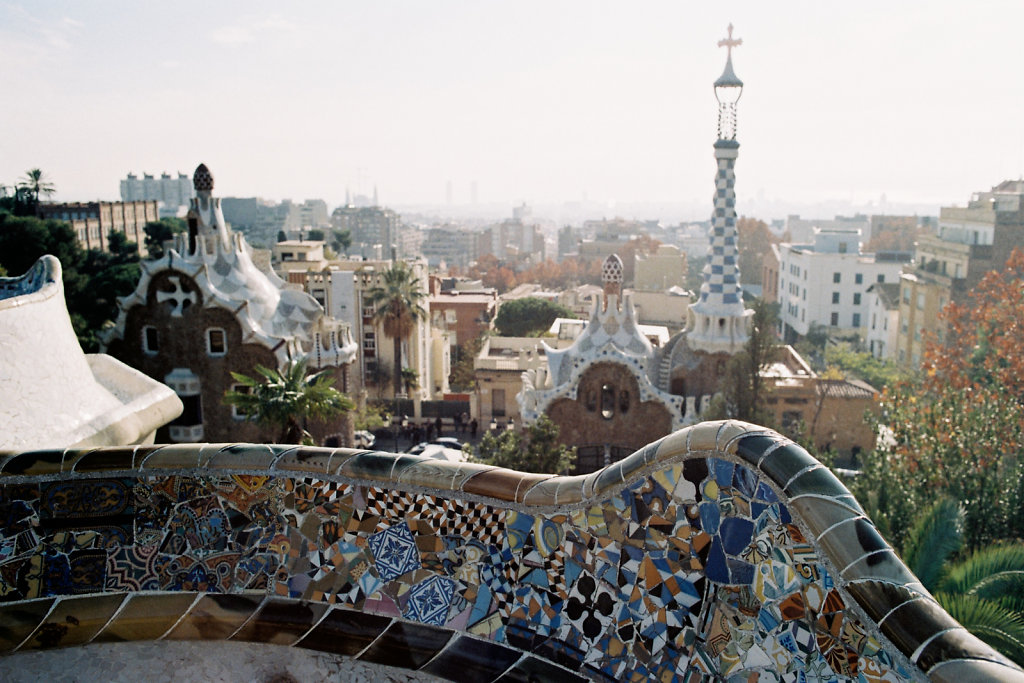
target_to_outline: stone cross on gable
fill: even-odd
[[[177,276],[171,276],[167,278],[175,287],[174,291],[170,292],[158,291],[155,296],[158,302],[173,301],[171,315],[173,317],[182,317],[182,312],[186,301],[192,304],[196,303],[197,297],[194,291],[185,292]]]
[[[719,47],[726,46],[728,51],[727,58],[731,60],[731,51],[732,47],[742,45],[742,39],[732,39],[733,25],[730,23],[727,28],[728,32],[728,37],[717,42]]]

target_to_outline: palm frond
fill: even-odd
[[[908,535],[904,547],[903,560],[928,590],[933,590],[938,586],[946,562],[962,548],[963,540],[965,513],[963,507],[956,501],[950,498],[941,498],[919,515]]]
[[[972,594],[999,602],[1002,606],[1024,613],[1024,571],[1018,570],[1000,572],[985,579],[978,583]]]
[[[976,593],[990,598],[1001,582],[1010,582],[1006,585],[1020,585],[1020,575],[1024,570],[1024,543],[1014,543],[1005,545],[994,546],[977,551],[951,567],[941,586],[941,590],[953,593]]]
[[[943,592],[935,593],[935,598],[947,612],[970,632],[1020,665],[1024,665],[1024,614],[1006,608],[996,602],[973,595],[956,595]]]

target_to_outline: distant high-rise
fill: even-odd
[[[187,206],[194,195],[191,179],[186,175],[179,172],[176,178],[165,172],[158,178],[150,174],[144,173],[141,179],[133,173],[129,173],[126,178],[120,181],[120,195],[123,202],[142,201],[157,201],[162,203],[161,213],[165,215],[174,215],[180,206]]]
[[[400,216],[392,210],[378,206],[366,207],[358,207],[349,205],[336,208],[330,218],[331,227],[336,230],[350,230],[353,247],[381,245],[384,253],[390,254],[390,245],[399,243],[399,229],[401,222]]]

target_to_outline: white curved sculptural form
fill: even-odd
[[[84,354],[73,330],[65,301],[60,262],[55,257],[47,255],[40,258],[27,273],[19,277],[0,278],[0,441],[0,449],[106,446],[150,442],[156,429],[178,416],[182,410],[182,403],[169,388],[105,354]]]

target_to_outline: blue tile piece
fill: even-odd
[[[753,471],[741,465],[737,465],[735,471],[734,481],[737,489],[746,496],[752,497],[758,484],[757,476]]]
[[[578,563],[571,559],[566,559],[564,569],[564,580],[566,585],[573,585],[580,574],[582,569]]]
[[[787,508],[783,505],[779,505],[780,521],[784,524],[789,524],[792,522],[792,518]]]
[[[521,548],[525,543],[528,536],[532,530],[534,525],[534,517],[521,513],[510,514],[506,518],[506,523],[507,541],[510,549],[515,551]]]
[[[470,626],[477,623],[483,619],[490,613],[490,609],[492,602],[492,597],[490,589],[487,584],[482,583],[478,586],[477,595],[469,619]]]
[[[720,510],[717,503],[710,502],[704,502],[699,505],[701,524],[701,529],[710,535],[715,535],[718,531],[720,519]]]
[[[770,486],[763,482],[759,483],[754,497],[769,503],[778,501],[777,496]]]
[[[758,620],[765,631],[771,631],[782,622],[769,610],[763,607],[759,611],[758,616]]]
[[[370,536],[368,542],[374,557],[380,578],[385,582],[408,572],[413,571],[421,567],[421,560],[411,531],[406,523],[402,522]]]
[[[715,475],[716,483],[723,488],[732,486],[734,464],[727,461],[716,459],[712,459],[712,464]]]
[[[519,579],[519,583],[532,585],[542,589],[549,589],[548,573],[542,568],[535,568],[531,570],[524,576]]]
[[[754,576],[754,565],[734,558],[728,558],[728,563],[731,583],[737,585],[748,585],[752,584]]]
[[[754,528],[753,521],[744,518],[734,517],[729,517],[722,521],[720,531],[724,551],[729,555],[739,555],[750,543]]]
[[[719,583],[726,584],[730,582],[730,578],[725,556],[720,539],[717,536],[713,538],[705,566],[705,574],[709,580]]]

